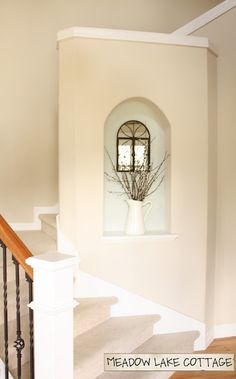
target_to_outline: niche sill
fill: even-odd
[[[103,237],[102,235],[102,240],[109,242],[118,241],[127,241],[142,240],[146,241],[155,240],[174,240],[179,236],[176,234],[166,233],[154,231],[149,231],[142,235],[127,235],[123,233],[125,232],[115,232],[111,231],[113,232],[104,232]]]

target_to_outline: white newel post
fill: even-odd
[[[34,311],[34,336],[35,358],[35,379],[73,379],[73,309],[77,304],[73,299],[73,272],[74,268],[78,263],[78,258],[63,254],[53,252],[29,258],[25,261],[33,268],[34,276],[34,301],[29,305]]]

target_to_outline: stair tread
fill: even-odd
[[[121,335],[127,335],[127,330],[131,331],[135,329],[135,327],[142,327],[145,322],[153,323],[159,321],[160,317],[157,315],[134,316],[114,317],[109,318],[108,320],[84,333],[81,336],[77,337],[75,343],[76,351],[80,351],[83,350],[81,354],[87,354],[88,347],[90,352],[97,350],[98,344],[98,340],[100,345],[105,347],[108,343],[120,338]]]
[[[36,230],[38,231],[25,231],[17,232],[18,236],[22,239],[25,244],[29,249],[32,253],[33,255],[37,255],[42,254],[46,252],[56,251],[57,249],[55,240],[42,231]]]
[[[147,315],[143,316],[113,317],[75,338],[74,347],[75,345],[75,369],[79,370],[79,373],[82,377],[82,370],[84,379],[91,378],[92,374],[94,378],[103,372],[103,356],[105,352],[125,352],[124,349],[128,352],[132,351],[137,346],[151,336],[153,331],[153,324],[161,318],[157,315]],[[123,350],[121,346],[125,346]]]
[[[107,320],[110,316],[111,311],[110,310],[111,306],[119,300],[115,297],[100,297],[98,298],[78,298],[77,300],[79,304],[74,310],[74,335],[75,337],[98,325]]]
[[[39,217],[41,221],[56,228],[56,218],[57,214],[40,214]]]
[[[194,340],[199,336],[199,331],[189,331],[187,332],[182,332],[163,334],[153,335],[150,339],[146,341],[136,349],[132,352],[137,353],[186,353],[185,346],[189,343],[193,344]]]

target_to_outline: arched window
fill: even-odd
[[[130,120],[121,125],[117,133],[117,172],[143,170],[148,170],[150,165],[150,134],[148,129],[142,122],[134,120]]]

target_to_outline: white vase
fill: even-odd
[[[128,206],[128,212],[125,229],[125,233],[128,235],[141,235],[145,233],[145,230],[144,219],[147,215],[151,208],[152,204],[149,200],[149,202],[145,202],[136,200],[126,199]]]

